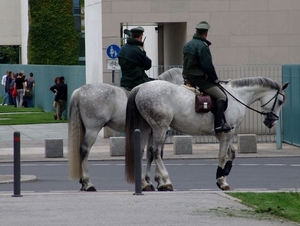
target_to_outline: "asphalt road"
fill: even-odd
[[[227,181],[230,185],[232,190],[293,190],[300,189],[300,157],[277,157],[275,158],[240,158],[235,160],[230,174],[227,178]],[[165,164],[170,176],[174,189],[178,191],[219,190],[215,183],[215,177],[217,166],[217,159],[194,159],[192,160],[164,160]],[[25,182],[21,184],[21,192],[37,192],[78,191],[80,187],[79,181],[69,180],[68,171],[68,162],[33,162],[29,163],[21,163],[21,175],[36,175],[38,180],[30,182]],[[89,161],[90,178],[92,182],[99,191],[134,191],[134,184],[128,184],[125,180],[124,161]],[[13,174],[13,163],[1,163],[0,170],[0,175]],[[13,191],[13,184],[0,184],[0,192],[8,192]],[[152,178],[152,182],[155,186],[154,175],[154,169],[155,165],[153,165],[151,173]]]

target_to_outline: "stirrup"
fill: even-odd
[[[232,127],[226,122],[224,123],[220,126],[215,128],[214,130],[216,134],[224,132],[225,133],[226,133],[232,130],[234,127]]]

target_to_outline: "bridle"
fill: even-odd
[[[265,115],[266,117],[265,121],[271,121],[275,121],[279,119],[279,116],[274,113],[274,109],[278,98],[278,94],[279,95],[285,96],[279,91],[281,90],[277,90],[276,94],[268,101],[260,107],[263,107],[267,105],[269,103],[274,99],[276,100],[274,102],[272,108],[270,112],[267,112],[259,111],[245,104],[238,99],[226,89],[223,86],[219,85],[219,86],[223,91],[227,93],[232,97],[238,102],[240,103],[249,109],[254,111],[262,115]],[[265,122],[263,123],[267,124]]]

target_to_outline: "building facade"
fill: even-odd
[[[157,65],[182,65],[182,47],[194,34],[196,24],[203,20],[207,21],[211,26],[208,37],[212,44],[211,48],[214,64],[220,65],[269,64],[298,64],[300,60],[300,27],[298,23],[300,19],[300,0],[184,0],[172,0],[168,1],[152,0],[85,0],[86,7],[85,11],[86,15],[85,28],[92,29],[88,35],[88,42],[86,42],[86,53],[94,54],[93,59],[94,63],[86,67],[94,67],[96,71],[102,68],[103,82],[111,83],[111,71],[106,68],[107,57],[106,48],[112,44],[121,45],[124,37],[121,29],[130,26],[152,26],[158,36],[147,35],[146,49],[156,49]],[[1,17],[0,24],[1,29],[0,38],[0,45],[20,45],[22,52],[22,63],[27,64],[27,55],[28,11],[27,1],[21,0],[12,0],[8,1],[0,1],[0,13]],[[155,39],[155,46],[151,44],[151,37]],[[101,66],[95,68],[97,61]],[[96,72],[91,69],[90,73]]]

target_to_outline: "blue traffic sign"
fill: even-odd
[[[120,47],[114,44],[110,45],[107,47],[107,48],[106,52],[108,57],[112,58],[113,59],[117,58],[117,56],[120,50]]]

